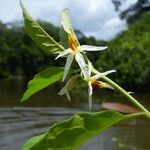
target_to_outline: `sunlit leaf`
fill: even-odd
[[[38,23],[34,20],[24,6],[22,2],[22,0],[20,0],[20,2],[23,14],[24,20],[25,28],[28,34],[32,39],[40,48],[49,53],[56,54],[54,53],[58,53],[64,50],[64,48],[58,43],[42,29]]]
[[[50,128],[47,133],[43,134],[43,135],[32,138],[23,146],[23,150],[41,150],[42,147],[42,150],[74,150],[78,148],[79,146],[98,134],[115,124],[128,118],[126,116],[114,111],[110,111],[106,110],[107,111],[103,111],[95,113],[83,113],[75,114],[71,119],[58,123],[55,124],[51,127]]]
[[[34,76],[34,77],[28,84],[28,85],[27,89],[22,98],[21,101],[25,101],[26,100],[34,94],[46,87],[54,83],[62,78],[64,69],[60,68],[52,67],[50,68],[48,68]]]

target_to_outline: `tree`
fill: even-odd
[[[120,16],[121,19],[125,19],[129,22],[131,22],[137,18],[141,13],[148,11],[150,11],[150,1],[148,0],[137,0],[137,2],[136,3],[132,5],[128,8],[127,9],[122,11],[118,9],[120,9],[120,7],[126,2],[123,0],[112,0],[113,3],[115,7],[116,12],[117,11],[121,11]]]

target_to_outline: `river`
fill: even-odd
[[[43,133],[54,123],[70,117],[73,113],[84,111],[88,111],[87,93],[85,87],[83,90],[77,89],[73,91],[71,95],[72,99],[71,103],[67,100],[65,96],[60,97],[57,93],[59,92],[60,88],[60,84],[55,84],[35,95],[28,101],[24,103],[19,102],[22,94],[26,87],[26,81],[20,79],[14,80],[16,79],[10,80],[1,80],[0,83],[0,150],[20,150],[22,146],[26,141],[28,139],[36,135]],[[82,145],[78,150],[150,150],[150,121],[144,118],[138,118],[126,121],[125,121],[114,126],[108,129],[85,144]],[[101,105],[102,102],[111,101],[126,103],[128,103],[126,99],[115,91],[103,90],[96,90],[94,93],[94,111],[102,110]],[[150,109],[150,93],[143,94],[135,93],[133,95],[140,100],[141,103],[149,109]]]

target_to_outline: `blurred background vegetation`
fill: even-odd
[[[102,46],[109,45],[108,51],[93,53],[88,54],[94,65],[100,69],[98,70],[104,71],[112,69],[116,69],[117,73],[112,77],[115,81],[125,87],[137,89],[143,89],[147,88],[150,84],[150,6],[148,0],[140,0],[134,5],[120,13],[120,17],[127,20],[129,29],[117,35],[117,37],[110,41],[105,41],[97,40],[93,37],[85,37],[83,33],[78,30],[75,30],[81,44],[85,44]],[[31,78],[34,74],[44,69],[46,66],[63,65],[63,60],[59,62],[54,60],[55,56],[47,54],[38,48],[27,35],[24,28],[21,23],[17,23],[5,24],[1,22],[0,23],[0,78],[25,77]],[[59,28],[47,22],[39,21],[40,25],[57,41],[59,41]],[[112,0],[114,4],[117,12],[122,4],[122,0]]]

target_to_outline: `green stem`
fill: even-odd
[[[134,98],[127,92],[121,87],[117,84],[107,77],[105,76],[104,78],[103,76],[103,80],[108,83],[117,90],[121,93],[129,100],[136,106],[141,110],[144,112],[145,112],[145,114],[150,120],[150,112],[143,106]],[[101,72],[99,72],[95,69],[93,67],[93,71],[95,74],[99,73]]]
[[[130,119],[141,116],[146,116],[146,113],[144,112],[138,112],[140,113],[135,113],[127,115],[126,114],[127,119]]]
[[[108,83],[117,90],[121,93],[129,100],[136,106],[145,113],[145,116],[150,119],[150,112],[143,106],[134,98],[127,92],[121,87],[116,83],[112,81],[112,80],[105,76],[104,78],[103,76],[103,80]],[[101,72],[97,71],[93,66],[92,72],[96,74]],[[87,62],[88,60],[88,58],[86,54],[84,53],[83,52],[83,57],[84,57]]]

